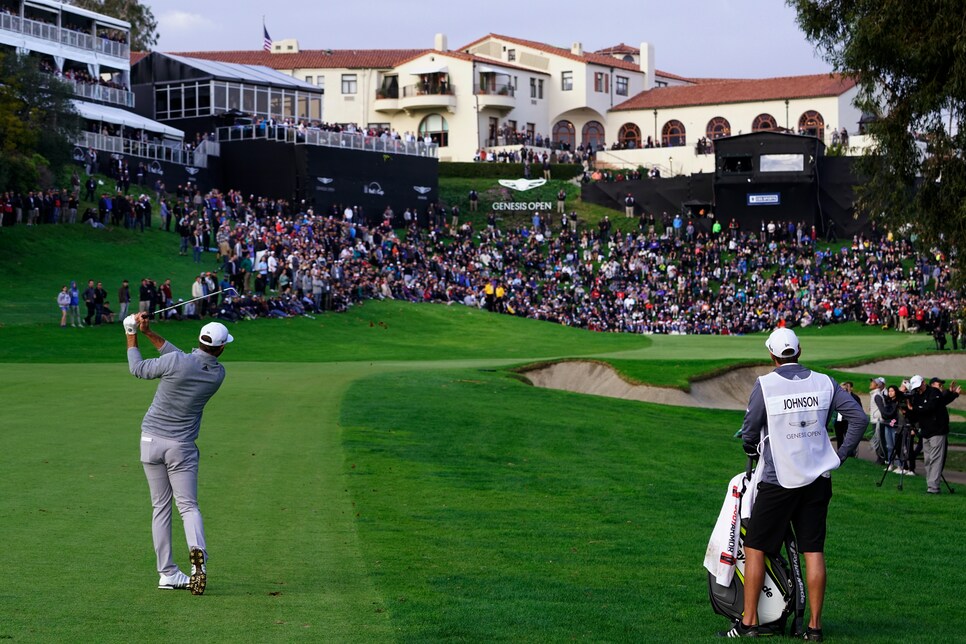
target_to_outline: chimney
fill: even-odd
[[[653,44],[642,42],[640,46],[640,69],[645,75],[644,89],[647,90],[655,88],[655,53]]]
[[[571,47],[571,54],[578,56],[583,56],[583,48],[581,42],[574,42]]]
[[[447,39],[446,35],[441,33],[436,33],[434,41],[434,50],[442,52],[448,51]]]

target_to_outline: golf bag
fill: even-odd
[[[759,633],[764,634],[784,635],[789,615],[793,615],[790,635],[797,636],[804,631],[805,592],[797,543],[790,528],[784,539],[785,558],[779,553],[765,555],[765,576],[758,607]],[[725,586],[718,583],[713,572],[708,571],[709,597],[714,612],[733,620],[741,620],[744,607],[744,570],[745,566],[744,545],[748,519],[741,518],[741,505],[752,479],[753,460],[749,458],[745,476],[741,479],[740,486],[733,485],[730,494],[737,497],[738,504],[731,520],[739,524],[733,530],[736,540],[733,555],[727,552],[720,552],[721,563],[734,564],[734,573],[729,585]]]

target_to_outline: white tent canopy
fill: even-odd
[[[426,66],[411,70],[409,73],[413,75],[424,75],[442,73],[448,73],[448,67],[444,65],[433,64],[431,63]]]
[[[499,69],[487,66],[481,65],[476,68],[478,73],[488,73],[504,75],[510,75],[510,72],[507,70]]]
[[[73,105],[82,118],[94,121],[106,122],[131,128],[162,134],[168,138],[184,139],[184,132],[180,130],[125,110],[104,105],[82,101],[72,100]]]

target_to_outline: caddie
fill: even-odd
[[[758,637],[757,607],[764,580],[765,555],[779,552],[789,525],[793,528],[800,552],[804,553],[810,622],[805,633],[800,634],[807,641],[823,641],[821,617],[826,583],[824,551],[827,512],[832,493],[830,472],[840,466],[857,446],[868,424],[868,416],[852,396],[829,376],[812,371],[800,365],[801,350],[797,335],[789,328],[777,328],[765,342],[776,370],[757,379],[750,397],[741,432],[745,452],[752,457],[760,457],[763,470],[745,539],[744,617],[718,636],[727,637]],[[834,413],[840,413],[849,423],[845,438],[837,453],[830,442],[827,426]]]

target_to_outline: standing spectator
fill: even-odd
[[[152,294],[149,286],[149,282],[148,278],[143,278],[139,290],[139,312],[143,313],[147,313],[150,311],[152,302],[151,301]]]
[[[177,226],[177,231],[180,236],[181,243],[179,249],[179,256],[186,256],[191,237],[191,228],[189,215],[185,213],[179,218]]]
[[[67,285],[64,285],[57,297],[57,304],[61,311],[60,327],[64,329],[67,325],[67,319],[70,306],[70,296]]]
[[[873,426],[873,434],[875,441],[877,460],[881,459],[883,463],[888,463],[894,447],[894,429],[885,423],[883,410],[885,409],[886,382],[884,378],[879,377],[870,379],[869,390],[870,394],[869,413],[870,421]]]
[[[87,314],[84,319],[84,325],[88,326],[92,325],[96,315],[96,311],[94,299],[95,297],[95,284],[93,280],[89,280],[88,285],[83,294],[83,297],[86,307]]]
[[[566,192],[563,188],[557,194],[556,212],[561,215],[565,214],[565,208]],[[566,228],[566,225],[563,226]]]
[[[206,295],[206,291],[202,276],[200,274],[195,280],[195,281],[192,285],[192,299],[198,299],[203,297]],[[200,301],[197,306],[199,317],[204,317],[205,308]]]
[[[121,320],[127,317],[129,309],[131,298],[130,294],[129,281],[125,279],[118,291],[118,303],[119,309],[118,314]]]
[[[940,481],[945,462],[949,427],[948,405],[960,395],[961,388],[956,382],[952,382],[949,390],[943,390],[945,381],[934,377],[929,386],[920,375],[914,375],[909,382],[912,398],[907,401],[907,418],[912,422],[918,423],[922,440],[927,490],[928,494],[940,494]]]
[[[624,202],[625,218],[633,218],[634,216],[635,200],[631,193],[627,193]]]
[[[193,259],[196,264],[201,263],[202,253],[204,249],[204,241],[201,228],[197,227],[194,232],[192,245],[193,251]]]
[[[107,299],[107,293],[103,286],[102,282],[97,282],[93,297],[95,309],[95,318],[94,322],[95,326],[101,324],[103,320],[104,310]]]
[[[475,213],[478,209],[478,205],[479,197],[477,191],[472,188],[469,192],[469,197],[470,211]]]

